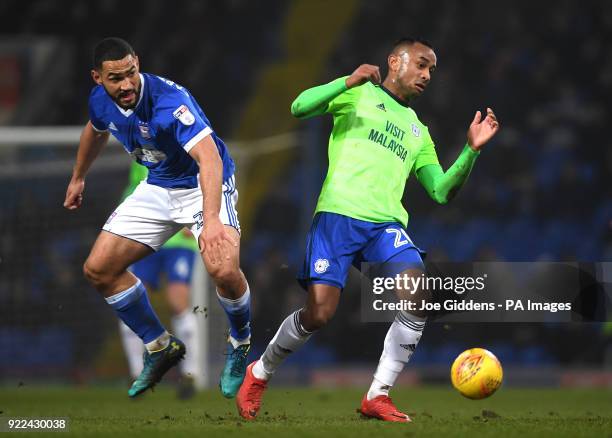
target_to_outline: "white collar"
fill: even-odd
[[[144,94],[145,80],[144,76],[140,73],[139,74],[141,82],[141,88],[139,98],[137,103],[135,107],[133,108],[137,108],[140,103],[142,99]],[[119,111],[126,117],[128,117],[133,114],[134,110],[130,109],[125,110],[118,105],[113,101],[113,102]]]

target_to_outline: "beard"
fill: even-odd
[[[130,110],[135,108],[138,102],[138,99],[140,94],[141,86],[127,92],[123,92],[114,97],[106,90],[107,93],[116,104],[120,107],[125,110]],[[133,94],[133,101],[130,103],[126,103],[121,99],[127,95]]]

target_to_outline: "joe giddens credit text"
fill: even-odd
[[[378,299],[372,302],[375,311],[397,311],[401,310],[408,311],[416,310],[427,311],[438,311],[443,309],[447,311],[492,311],[501,309],[508,311],[545,311],[554,313],[560,311],[571,311],[572,303],[538,302],[530,300],[508,299],[503,303],[486,302],[467,300],[446,299],[442,303],[425,299],[421,300],[410,300],[402,299],[397,302],[388,303]],[[406,291],[413,295],[419,290],[424,291],[437,291],[442,292],[451,291],[459,295],[471,291],[481,291],[485,289],[486,274],[478,277],[428,277],[423,274],[419,276],[410,276],[406,274],[398,274],[393,277],[377,277],[373,279],[373,293],[378,296],[386,291]]]

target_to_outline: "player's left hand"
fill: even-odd
[[[473,150],[478,151],[496,134],[499,129],[499,123],[492,109],[487,107],[487,115],[481,122],[481,112],[477,111],[473,120],[469,128],[468,127],[467,138],[468,144]]]
[[[204,228],[199,238],[200,253],[204,254],[213,265],[220,264],[225,260],[230,260],[230,252],[228,246],[238,247],[238,243],[229,235],[218,217],[215,217],[204,221]]]

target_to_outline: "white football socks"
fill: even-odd
[[[291,353],[298,350],[310,337],[313,333],[304,329],[299,320],[300,316],[300,309],[287,317],[282,323],[273,339],[270,342],[260,359],[255,365],[252,370],[255,377],[262,380],[269,380],[272,376],[278,367],[285,359]]]
[[[135,332],[132,331],[123,321],[119,320],[119,329],[123,347],[126,355],[131,378],[137,378],[143,368],[143,358],[144,346],[142,341]]]
[[[426,318],[417,317],[406,312],[400,311],[389,329],[385,338],[383,351],[372,383],[367,395],[367,399],[370,400],[380,395],[388,395],[390,389],[414,352],[421,337],[424,326],[425,326]]]
[[[180,362],[179,367],[181,374],[193,377],[200,376],[201,372],[200,361],[200,351],[197,332],[197,316],[187,308],[180,314],[172,317],[171,321],[176,337],[183,341],[186,347],[186,353],[183,361]]]
[[[170,342],[170,334],[165,330],[158,338],[150,342],[145,344],[145,347],[148,352],[151,353],[157,352],[162,350],[168,346]]]
[[[142,357],[144,349],[151,353],[164,349],[169,345],[170,339],[169,332],[165,331],[156,339],[144,345],[141,339],[126,324],[119,320],[119,326],[121,338],[125,353],[127,357],[130,375],[135,378],[139,375],[143,368],[143,357]]]

